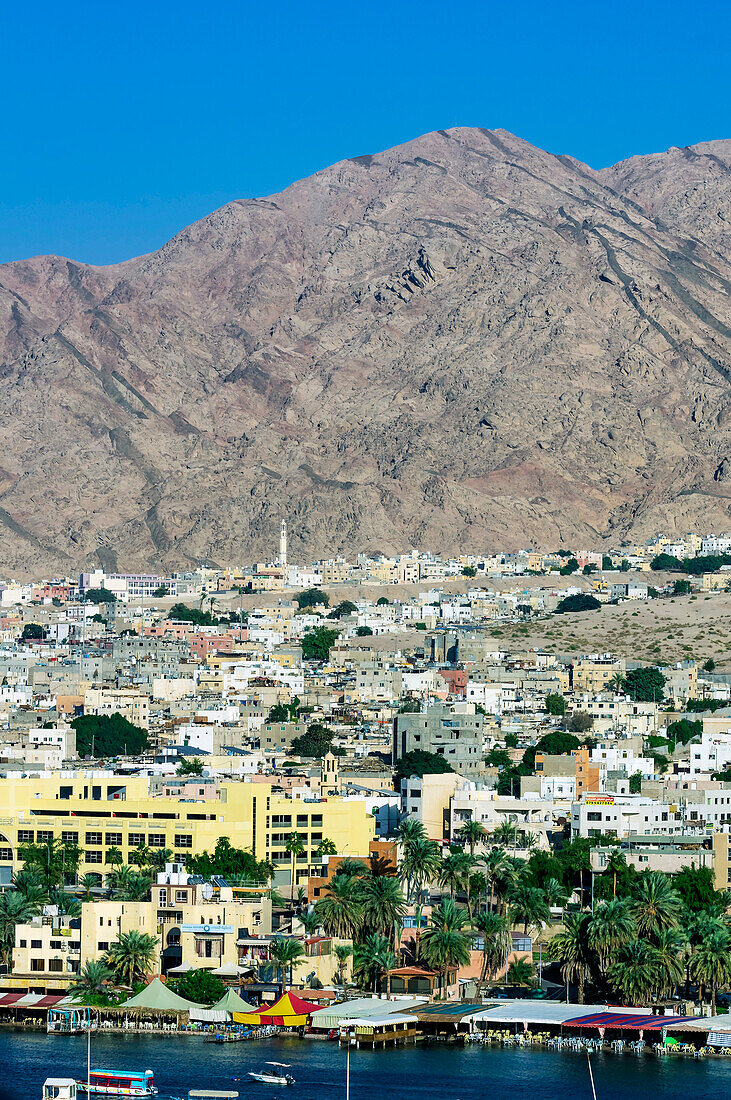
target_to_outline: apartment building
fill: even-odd
[[[465,705],[458,709],[443,705],[429,706],[423,713],[397,714],[394,719],[393,755],[395,761],[411,751],[422,750],[439,755],[459,774],[465,776],[476,776],[484,770],[483,736],[483,716],[474,712],[474,707]]]

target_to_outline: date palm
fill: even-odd
[[[615,899],[598,905],[588,927],[588,944],[597,954],[602,969],[606,969],[612,957],[622,948],[637,936],[637,928],[631,911],[629,902],[623,899]]]
[[[624,1002],[634,1005],[643,1005],[651,999],[661,980],[653,946],[645,940],[634,940],[627,944],[621,951],[617,960],[607,969],[607,977]]]
[[[475,931],[483,937],[483,945],[480,981],[483,985],[488,979],[493,979],[505,966],[512,949],[512,939],[508,923],[505,917],[493,912],[479,913],[474,922]]]
[[[424,824],[417,818],[408,816],[403,818],[399,824],[397,831],[397,838],[404,846],[414,842],[429,839]]]
[[[101,960],[88,960],[84,964],[79,973],[72,982],[72,987],[76,992],[84,994],[102,994],[106,992],[108,984],[113,979],[113,974],[110,968]]]
[[[639,883],[636,889],[632,906],[632,911],[636,924],[639,937],[652,937],[664,930],[678,927],[682,912],[682,901],[665,875],[659,872],[649,872]]]
[[[531,886],[527,883],[519,883],[508,896],[510,920],[515,924],[522,923],[526,936],[530,926],[539,927],[551,919],[550,909],[544,892],[538,887]]]
[[[337,847],[332,839],[325,837],[317,844],[316,852],[317,856],[324,861],[324,857],[337,855]]]
[[[168,848],[161,848],[152,851],[149,860],[149,866],[157,871],[161,872],[165,870],[165,866],[173,860],[174,856],[173,851]]]
[[[610,854],[607,860],[606,866],[606,870],[612,874],[612,896],[616,898],[617,877],[619,872],[627,868],[627,863],[625,855],[620,849],[614,849]]]
[[[16,890],[2,892],[0,896],[0,953],[3,963],[9,964],[15,942],[15,929],[17,924],[26,924],[39,913],[39,908],[22,893]]]
[[[129,854],[129,863],[141,869],[142,868],[149,865],[152,855],[152,849],[142,843]]]
[[[355,946],[354,951],[354,972],[361,977],[368,983],[372,982],[373,992],[378,992],[378,985],[382,975],[392,969],[396,964],[396,957],[392,950],[391,941],[386,937],[374,931],[366,937],[363,943]]]
[[[344,977],[346,965],[349,958],[353,953],[353,947],[349,944],[336,944],[334,950],[337,961],[337,969],[338,983],[344,986]]]
[[[696,946],[689,961],[689,970],[691,978],[698,984],[699,998],[702,1002],[704,990],[709,990],[713,1015],[716,1011],[716,995],[719,989],[731,984],[731,936],[725,931],[713,933]]]
[[[470,818],[458,831],[458,836],[461,843],[469,845],[470,855],[474,858],[476,845],[483,844],[488,834],[484,826],[473,818]]]
[[[157,938],[146,933],[131,930],[120,934],[118,938],[110,947],[105,962],[120,983],[132,986],[142,981],[154,968],[157,961]]]
[[[552,959],[560,964],[561,974],[564,981],[576,983],[578,990],[578,1002],[583,1005],[586,980],[590,978],[593,958],[588,939],[590,920],[589,914],[568,914],[565,919],[563,927],[548,944],[548,954]]]
[[[104,863],[109,866],[117,867],[123,864],[123,855],[121,850],[115,846],[111,846],[105,851]]]
[[[275,938],[269,944],[269,956],[277,965],[278,971],[281,975],[283,986],[286,982],[287,970],[289,973],[289,985],[292,986],[293,970],[305,956],[305,951],[303,946],[298,940],[290,938]]]
[[[81,896],[83,901],[92,901],[94,898],[94,890],[98,890],[100,884],[98,875],[90,873],[83,876],[79,883],[82,892]]]
[[[407,910],[407,905],[399,882],[396,878],[366,876],[361,880],[359,892],[363,926],[388,938],[390,943],[394,943],[396,925],[401,923]]]
[[[545,883],[543,888],[547,903],[550,906],[563,908],[566,904],[567,900],[567,893],[562,883],[557,878],[549,878]]]
[[[488,886],[488,904],[492,908],[496,881],[506,874],[511,865],[508,858],[503,850],[497,847],[493,847],[490,851],[483,859],[484,871]]]
[[[439,882],[442,887],[448,889],[452,900],[458,890],[467,890],[470,872],[474,864],[472,857],[462,852],[449,854],[443,861],[439,875]]]
[[[358,879],[337,874],[326,887],[326,893],[315,903],[314,910],[326,934],[344,939],[355,939],[362,922],[362,909]]]
[[[450,898],[443,898],[439,905],[433,909],[428,926],[423,933],[421,939],[421,952],[425,961],[440,974],[440,992],[443,991],[445,974],[450,969],[467,965],[470,960],[469,916],[466,910],[458,905]]]
[[[304,840],[299,833],[293,832],[288,838],[284,849],[290,854],[291,860],[291,883],[290,898],[294,901],[296,885],[296,860],[297,856],[304,855],[306,851]]]
[[[673,995],[677,987],[682,983],[684,976],[684,962],[688,944],[685,935],[677,929],[665,929],[656,935],[654,945],[654,959],[658,974],[658,996],[663,997],[669,997]]]

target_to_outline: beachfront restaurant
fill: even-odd
[[[609,1040],[614,1039],[639,1040],[651,1043],[663,1042],[667,1034],[674,1034],[689,1024],[698,1022],[700,1018],[651,1014],[646,1007],[621,1007],[606,1005],[583,1005],[558,1002],[534,1001],[526,1000],[497,1001],[486,1005],[472,1017],[476,1031],[488,1039],[508,1032],[516,1036],[583,1036]]]
[[[429,1002],[426,996],[414,998],[408,997],[395,998],[390,1000],[375,996],[365,996],[348,1001],[339,1002],[325,1007],[312,1017],[310,1030],[315,1033],[334,1036],[344,1021],[356,1018],[379,1017],[393,1012],[412,1013]]]

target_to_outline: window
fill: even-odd
[[[175,837],[174,846],[177,848],[192,848],[192,834],[182,834]]]
[[[50,972],[63,972],[63,959],[50,959],[49,962],[48,968]]]
[[[98,951],[109,951],[109,941],[98,941]]]
[[[137,847],[145,845],[145,833],[134,833],[130,832],[129,837],[129,845],[133,847]]]
[[[166,844],[166,839],[165,834],[148,834],[148,843],[150,847],[164,848]]]
[[[309,819],[308,815],[297,815],[297,828],[308,828]]]
[[[587,812],[587,821],[602,821],[602,816],[601,812]]]
[[[31,949],[36,949],[34,950],[42,949],[42,940],[38,939],[31,939]]]
[[[12,861],[13,856],[11,848],[0,847],[0,861]]]
[[[123,841],[123,834],[114,832],[108,833],[106,835],[105,842],[107,845],[118,846],[122,845]]]
[[[18,843],[33,843],[34,839],[34,831],[32,830],[18,829]]]
[[[26,948],[27,946],[27,939],[20,939],[19,942],[19,947],[22,948]],[[730,879],[731,877],[731,870],[730,872]]]
[[[62,841],[66,843],[77,844],[78,842],[79,836],[78,832],[70,831],[62,831],[61,837]]]
[[[102,844],[102,832],[86,832],[85,837],[85,841],[86,845],[92,845],[94,846]]]
[[[176,902],[183,903],[187,901],[187,890],[176,890],[175,898]]]
[[[101,864],[103,861],[103,852],[100,850],[87,850],[85,854],[85,862],[88,864]]]
[[[40,972],[44,971],[45,967],[43,959],[30,959],[30,970],[33,972]]]
[[[47,842],[52,841],[54,835],[52,830],[38,830],[36,834],[37,842]]]

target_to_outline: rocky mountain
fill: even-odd
[[[0,571],[17,574],[102,562],[107,568],[186,567],[198,561],[225,563],[274,554],[280,517],[289,518],[292,560],[340,551],[392,551],[414,545],[439,551],[592,544],[666,530],[728,528],[731,491],[731,363],[728,242],[729,142],[719,142],[635,159],[597,173],[571,157],[546,153],[503,131],[461,128],[429,134],[398,148],[339,163],[270,198],[233,202],[177,235],[156,253],[101,269],[51,256],[0,267]]]

